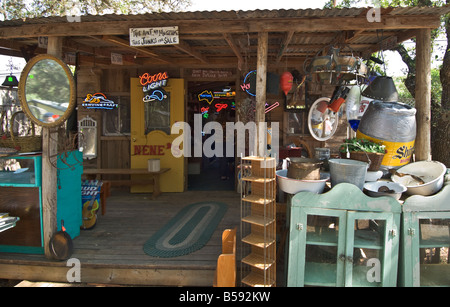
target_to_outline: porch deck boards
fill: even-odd
[[[160,286],[212,286],[217,259],[221,252],[221,235],[224,229],[239,227],[240,208],[239,195],[233,191],[208,192],[191,191],[180,193],[164,193],[156,200],[152,200],[151,194],[132,194],[117,189],[107,201],[107,210],[104,216],[99,213],[99,219],[94,229],[81,231],[81,235],[74,239],[74,252],[72,257],[81,260],[81,283],[103,283]],[[150,237],[154,233],[164,225],[180,210],[186,205],[207,200],[225,202],[228,206],[227,212],[208,243],[202,249],[187,255],[173,258],[159,258],[148,256],[143,250],[143,245]],[[70,268],[66,266],[66,261],[59,262],[48,260],[42,255],[0,254],[0,278],[44,281],[67,282],[67,273]]]

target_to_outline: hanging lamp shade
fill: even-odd
[[[398,102],[398,93],[392,77],[378,76],[371,83],[367,88],[363,91],[362,96],[385,102]]]
[[[280,80],[280,86],[285,95],[287,95],[290,90],[292,89],[293,83],[293,75],[289,72],[285,72],[281,75]]]
[[[17,87],[19,83],[17,79],[14,75],[7,75],[3,83],[2,82],[2,86],[15,87]]]

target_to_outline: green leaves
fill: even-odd
[[[340,152],[344,153],[348,151],[362,151],[370,153],[386,153],[386,150],[385,145],[382,145],[378,143],[365,139],[351,138],[353,139],[345,139],[343,144],[339,147]]]

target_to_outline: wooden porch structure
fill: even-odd
[[[214,276],[218,258],[222,250],[222,231],[228,228],[239,228],[240,210],[239,194],[233,191],[223,192],[206,192],[164,193],[156,200],[152,200],[152,194],[130,194],[124,190],[117,190],[107,199],[108,212],[103,216],[99,216],[97,224],[92,230],[82,231],[79,237],[74,239],[74,252],[72,256],[80,261],[81,267],[81,283],[153,286],[213,286]],[[150,236],[163,226],[183,207],[192,203],[204,201],[205,199],[227,203],[228,208],[226,214],[205,247],[188,255],[172,258],[158,258],[147,255],[143,250],[143,246]],[[67,275],[72,266],[68,267],[66,261],[56,261],[49,260],[43,255],[9,254],[0,253],[0,278],[35,281],[48,281],[64,283],[68,282]]]
[[[205,81],[199,77],[193,77],[192,69],[232,69],[236,72],[232,77],[238,86],[247,72],[256,68],[256,122],[265,122],[266,84],[266,72],[270,70],[280,72],[292,69],[302,70],[305,59],[312,57],[327,46],[340,43],[349,45],[356,54],[364,58],[381,49],[388,42],[400,42],[417,37],[417,82],[416,93],[418,126],[416,144],[416,160],[428,160],[431,156],[430,132],[431,106],[431,43],[430,30],[440,26],[440,16],[450,11],[450,6],[442,7],[413,7],[380,9],[381,22],[367,19],[370,8],[318,10],[271,10],[169,13],[134,15],[81,16],[81,22],[72,22],[65,17],[58,17],[5,21],[0,24],[0,54],[28,57],[42,53],[49,53],[61,56],[69,52],[76,56],[78,93],[77,103],[81,103],[87,91],[107,90],[121,93],[130,91],[121,85],[111,89],[102,89],[105,85],[101,75],[109,80],[136,77],[148,70],[168,69],[173,77]],[[178,195],[163,195],[154,202],[138,199],[135,203],[127,201],[108,202],[108,213],[93,232],[84,232],[75,242],[77,248],[73,256],[82,260],[82,279],[88,282],[138,284],[167,285],[212,285],[216,258],[220,254],[221,232],[226,228],[234,228],[239,222],[239,214],[232,214],[225,219],[227,225],[217,230],[209,246],[199,253],[204,258],[193,255],[165,261],[149,260],[139,247],[148,233],[155,230],[160,218],[152,225],[147,222],[138,223],[140,216],[148,215],[166,217],[177,210],[183,198],[184,193]],[[0,278],[21,279],[44,279],[65,282],[67,268],[64,263],[49,261],[43,256],[0,254]],[[180,41],[177,45],[149,47],[134,47],[129,44],[129,28],[178,26]],[[56,230],[56,203],[53,196],[56,188],[55,172],[44,166],[47,171],[44,210],[44,245],[48,246],[48,241]],[[101,148],[113,148],[117,151],[129,150],[129,140],[117,137],[102,139]],[[210,199],[214,197],[234,199],[238,195],[228,196],[222,192],[213,195],[206,193],[191,193],[190,198]],[[111,65],[111,53],[121,53],[124,65]],[[52,150],[48,131],[44,131],[45,154]],[[39,37],[48,37],[48,48],[39,47]],[[117,162],[123,164],[111,168],[130,167],[129,159],[124,159]],[[104,168],[103,161],[94,161],[94,168]],[[243,98],[241,92],[236,99]],[[125,217],[129,221],[121,224]],[[125,236],[119,240],[119,233]],[[287,135],[284,130],[279,135]],[[84,115],[80,110],[79,118]]]

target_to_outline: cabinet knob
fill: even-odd
[[[344,257],[346,256],[342,254],[340,255],[339,256],[339,260],[343,262],[345,262],[346,257]]]

